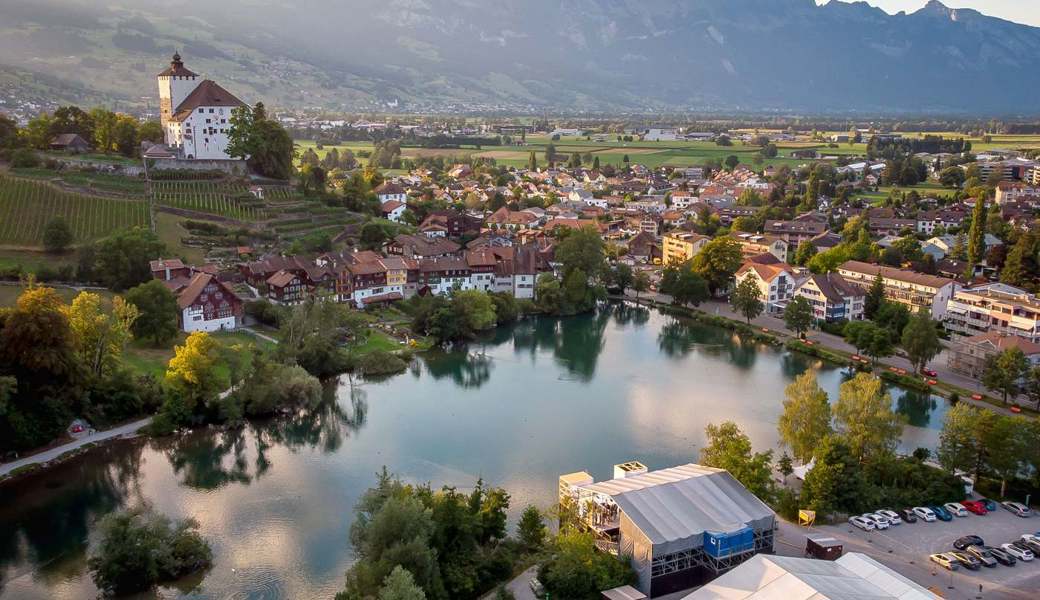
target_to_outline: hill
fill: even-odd
[[[233,0],[215,4],[192,0],[138,0],[130,10],[81,0],[11,0],[0,6],[0,62],[67,80],[96,91],[155,104],[153,76],[178,48],[192,69],[219,80],[244,98],[260,98],[274,104],[367,110],[516,110],[627,111],[681,110],[754,111],[994,113],[1036,113],[1040,86],[1028,74],[1040,60],[1040,29],[990,17],[973,10],[950,9],[934,0],[916,13],[890,15],[863,2],[816,5],[815,0],[507,0],[475,5],[469,0],[315,0],[306,4]]]

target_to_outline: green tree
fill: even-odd
[[[818,384],[815,371],[809,369],[786,388],[785,393],[784,410],[778,422],[778,428],[781,439],[791,450],[794,457],[803,463],[807,463],[812,458],[823,439],[832,434],[830,403],[827,394]]]
[[[539,570],[538,578],[543,584],[551,598],[584,599],[596,599],[602,590],[636,583],[637,578],[628,561],[623,557],[618,557],[599,551],[591,534],[577,531],[569,528],[561,533],[555,540],[554,551],[549,560],[543,563]]]
[[[746,318],[748,325],[764,311],[764,303],[760,300],[761,292],[755,277],[749,276],[743,279],[736,287],[731,296],[731,303],[735,311]]]
[[[836,512],[855,513],[863,506],[867,487],[863,468],[852,454],[848,445],[843,439],[837,436],[828,436],[821,441],[814,454],[816,461],[813,467],[806,476],[802,490],[801,499],[805,507],[824,515]]]
[[[1025,378],[1024,392],[1032,401],[1036,403],[1037,410],[1040,410],[1040,367],[1032,367],[1029,371]]]
[[[1008,395],[1017,395],[1019,390],[1020,382],[1027,373],[1029,368],[1029,363],[1022,350],[1016,347],[1007,349],[987,357],[981,381],[989,389],[1000,393],[1004,404],[1007,404]]]
[[[619,289],[622,296],[627,288],[631,288],[634,282],[634,276],[633,269],[628,265],[624,263],[616,263],[608,272],[608,280],[612,287]]]
[[[209,566],[212,560],[212,552],[208,544],[197,532],[198,523],[190,518],[174,523],[149,508],[137,508],[108,514],[101,521],[99,527],[99,540],[88,561],[94,583],[106,594],[120,595],[144,591],[156,584],[175,580]]]
[[[644,271],[637,271],[633,278],[632,288],[636,293],[636,299],[639,300],[641,294],[647,292],[650,288],[650,276]]]
[[[795,264],[801,266],[807,265],[812,258],[817,254],[817,247],[807,240],[800,243],[796,250],[794,258]]]
[[[496,321],[495,305],[487,293],[479,290],[461,290],[452,293],[451,306],[454,311],[461,316],[462,323],[470,334],[495,327]]]
[[[169,396],[163,407],[164,416],[175,425],[190,423],[205,409],[217,399],[219,393],[230,385],[228,374],[220,370],[220,357],[218,343],[208,333],[196,331],[189,335],[182,346],[175,346],[175,355],[169,362],[164,381]]]
[[[63,307],[71,329],[78,360],[94,377],[99,377],[104,373],[109,373],[116,368],[126,344],[131,339],[131,328],[139,314],[137,307],[118,296],[114,297],[111,312],[106,312],[101,306],[101,297],[97,294],[83,291],[79,293],[70,305]]]
[[[719,425],[709,424],[705,427],[706,445],[700,450],[700,462],[706,466],[725,469],[752,493],[761,498],[770,499],[772,495],[771,465],[772,451],[753,453],[750,440],[735,423],[728,421]]]
[[[155,346],[162,346],[174,338],[178,330],[178,306],[176,298],[170,290],[159,280],[152,280],[130,289],[125,295],[126,301],[137,308],[138,316],[133,322],[131,329],[134,336],[139,339],[150,339]]]
[[[378,600],[426,600],[426,595],[422,588],[416,584],[411,573],[399,565],[394,567],[390,574],[385,579],[383,585],[378,594]]]
[[[864,310],[864,316],[868,319],[873,319],[880,309],[885,300],[885,295],[884,280],[880,272],[879,272],[874,279],[865,297]]]
[[[542,514],[534,505],[528,505],[522,513],[517,526],[519,541],[528,551],[536,551],[542,549],[546,541],[547,531]]]
[[[728,155],[725,160],[724,163],[727,169],[731,171],[735,169],[738,164],[739,166],[740,160],[736,155]]]
[[[50,219],[45,226],[43,232],[43,244],[46,251],[50,253],[61,253],[68,249],[74,240],[74,235],[71,228],[63,217],[57,216]]]
[[[973,209],[972,221],[968,237],[968,261],[971,269],[981,263],[985,255],[986,250],[985,239],[987,214],[985,202],[985,198],[978,198]]]
[[[902,345],[908,358],[912,364],[915,372],[921,372],[931,360],[941,352],[942,348],[935,323],[926,309],[921,308],[911,319],[903,331],[902,338]]]
[[[529,155],[528,164],[528,169],[533,172],[533,171],[537,171],[537,159],[535,151],[531,151]]]
[[[892,398],[884,389],[881,379],[865,373],[859,373],[852,379],[842,384],[839,390],[839,398],[833,408],[833,413],[837,430],[847,443],[852,454],[858,461],[863,462],[889,455],[895,449],[903,428],[903,422],[900,416],[892,411]]]
[[[152,232],[143,228],[132,229],[119,231],[97,242],[93,251],[95,262],[93,270],[98,280],[108,287],[116,291],[122,291],[151,280],[150,261],[161,256],[165,250],[165,244]]]
[[[693,270],[706,280],[712,294],[716,294],[727,289],[733,280],[734,275],[739,268],[743,260],[739,244],[733,239],[726,237],[714,239],[707,243],[694,258],[692,264]]]
[[[278,179],[288,179],[292,173],[292,163],[296,151],[291,137],[278,122],[268,118],[263,103],[257,103],[254,107],[242,106],[233,110],[230,120],[227,152],[229,156],[246,160],[251,168],[261,175]]]
[[[811,326],[814,318],[812,306],[808,300],[801,296],[797,296],[790,300],[784,312],[784,321],[786,326],[793,331],[800,337],[804,336]]]
[[[710,297],[708,286],[704,279],[699,275],[691,271],[687,268],[681,268],[669,292],[672,296],[674,303],[680,306],[685,306],[690,305],[697,306]]]

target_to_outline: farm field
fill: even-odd
[[[236,183],[201,181],[152,181],[152,193],[154,204],[200,212],[246,221],[258,221],[267,218],[266,212],[261,205],[261,201],[250,195],[247,186]]]
[[[44,227],[54,217],[62,216],[71,227],[77,244],[103,237],[117,230],[138,226],[149,227],[149,208],[145,201],[118,199],[86,195],[65,191],[43,182],[0,175],[0,244],[29,247],[41,246]]]
[[[54,182],[102,194],[132,195],[143,197],[147,191],[147,185],[144,179],[127,177],[120,175],[74,170],[66,170],[58,171],[41,168],[18,168],[10,170],[13,174],[22,177]]]
[[[191,264],[201,264],[205,262],[206,252],[202,249],[183,245],[181,241],[183,237],[189,237],[189,232],[179,223],[185,218],[162,212],[157,212],[155,216],[156,234],[165,245],[169,255],[179,257]]]

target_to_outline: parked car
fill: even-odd
[[[983,503],[975,501],[967,500],[963,500],[960,504],[966,509],[974,514],[982,516],[986,515],[988,511]]]
[[[912,509],[913,513],[919,518],[926,522],[932,522],[936,521],[936,515],[930,508],[919,506]]]
[[[983,546],[984,544],[983,539],[976,535],[968,535],[959,538],[953,542],[953,547],[958,550],[965,550],[968,546],[975,545]]]
[[[1030,508],[1020,503],[1011,501],[1003,501],[1001,504],[1005,509],[1020,517],[1025,518],[1031,516],[1031,512]]]
[[[962,566],[970,570],[977,570],[981,569],[982,563],[978,559],[971,555],[963,552],[949,552],[948,554],[955,558]]]
[[[903,521],[907,523],[917,523],[918,518],[913,509],[911,508],[906,508],[896,511]]]
[[[930,560],[951,571],[957,571],[960,565],[959,561],[955,558],[946,553],[941,553],[937,554],[933,554],[929,556]]]
[[[1028,550],[1035,556],[1033,557],[1040,555],[1040,545],[1036,544],[1030,540],[1019,539],[1012,542],[1012,544],[1018,547],[1023,549]]]
[[[890,525],[898,526],[902,524],[902,520],[899,514],[894,511],[886,509],[881,509],[874,513],[883,517],[889,521]]]
[[[1034,556],[1031,550],[1026,547],[1022,547],[1014,543],[1006,543],[1001,545],[1001,549],[1017,559],[1024,562],[1029,562],[1033,560]]]
[[[957,517],[968,517],[968,512],[965,507],[958,503],[952,502],[944,503],[943,507],[953,515]]]
[[[875,529],[875,525],[872,520],[868,520],[862,517],[858,516],[854,516],[849,518],[848,522],[852,525],[862,530],[867,531],[872,531]]]
[[[984,546],[983,548],[988,551],[993,558],[1002,565],[1009,566],[1014,566],[1016,562],[1016,558],[1004,549],[990,546]]]
[[[929,506],[928,508],[933,512],[938,520],[947,521],[945,522],[952,521],[953,517],[946,509],[940,506]]]
[[[964,549],[965,552],[980,561],[982,565],[988,568],[993,568],[997,566],[997,561],[990,552],[980,545],[971,545]]]
[[[927,369],[923,369],[922,372],[926,376],[934,378],[937,377],[937,373],[935,370]]]
[[[873,522],[876,529],[881,530],[888,529],[890,525],[889,521],[884,517],[878,514],[874,513],[863,513],[862,517]]]
[[[1028,544],[1032,547],[1040,548],[1040,536],[1035,535],[1031,534],[1024,534],[1020,536],[1020,539]]]
[[[984,505],[987,511],[992,512],[996,511],[999,508],[996,502],[990,499],[986,498],[981,498],[977,501]]]

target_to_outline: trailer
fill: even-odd
[[[805,553],[805,557],[823,560],[834,561],[841,557],[843,553],[843,544],[833,537],[819,536],[807,536]]]

